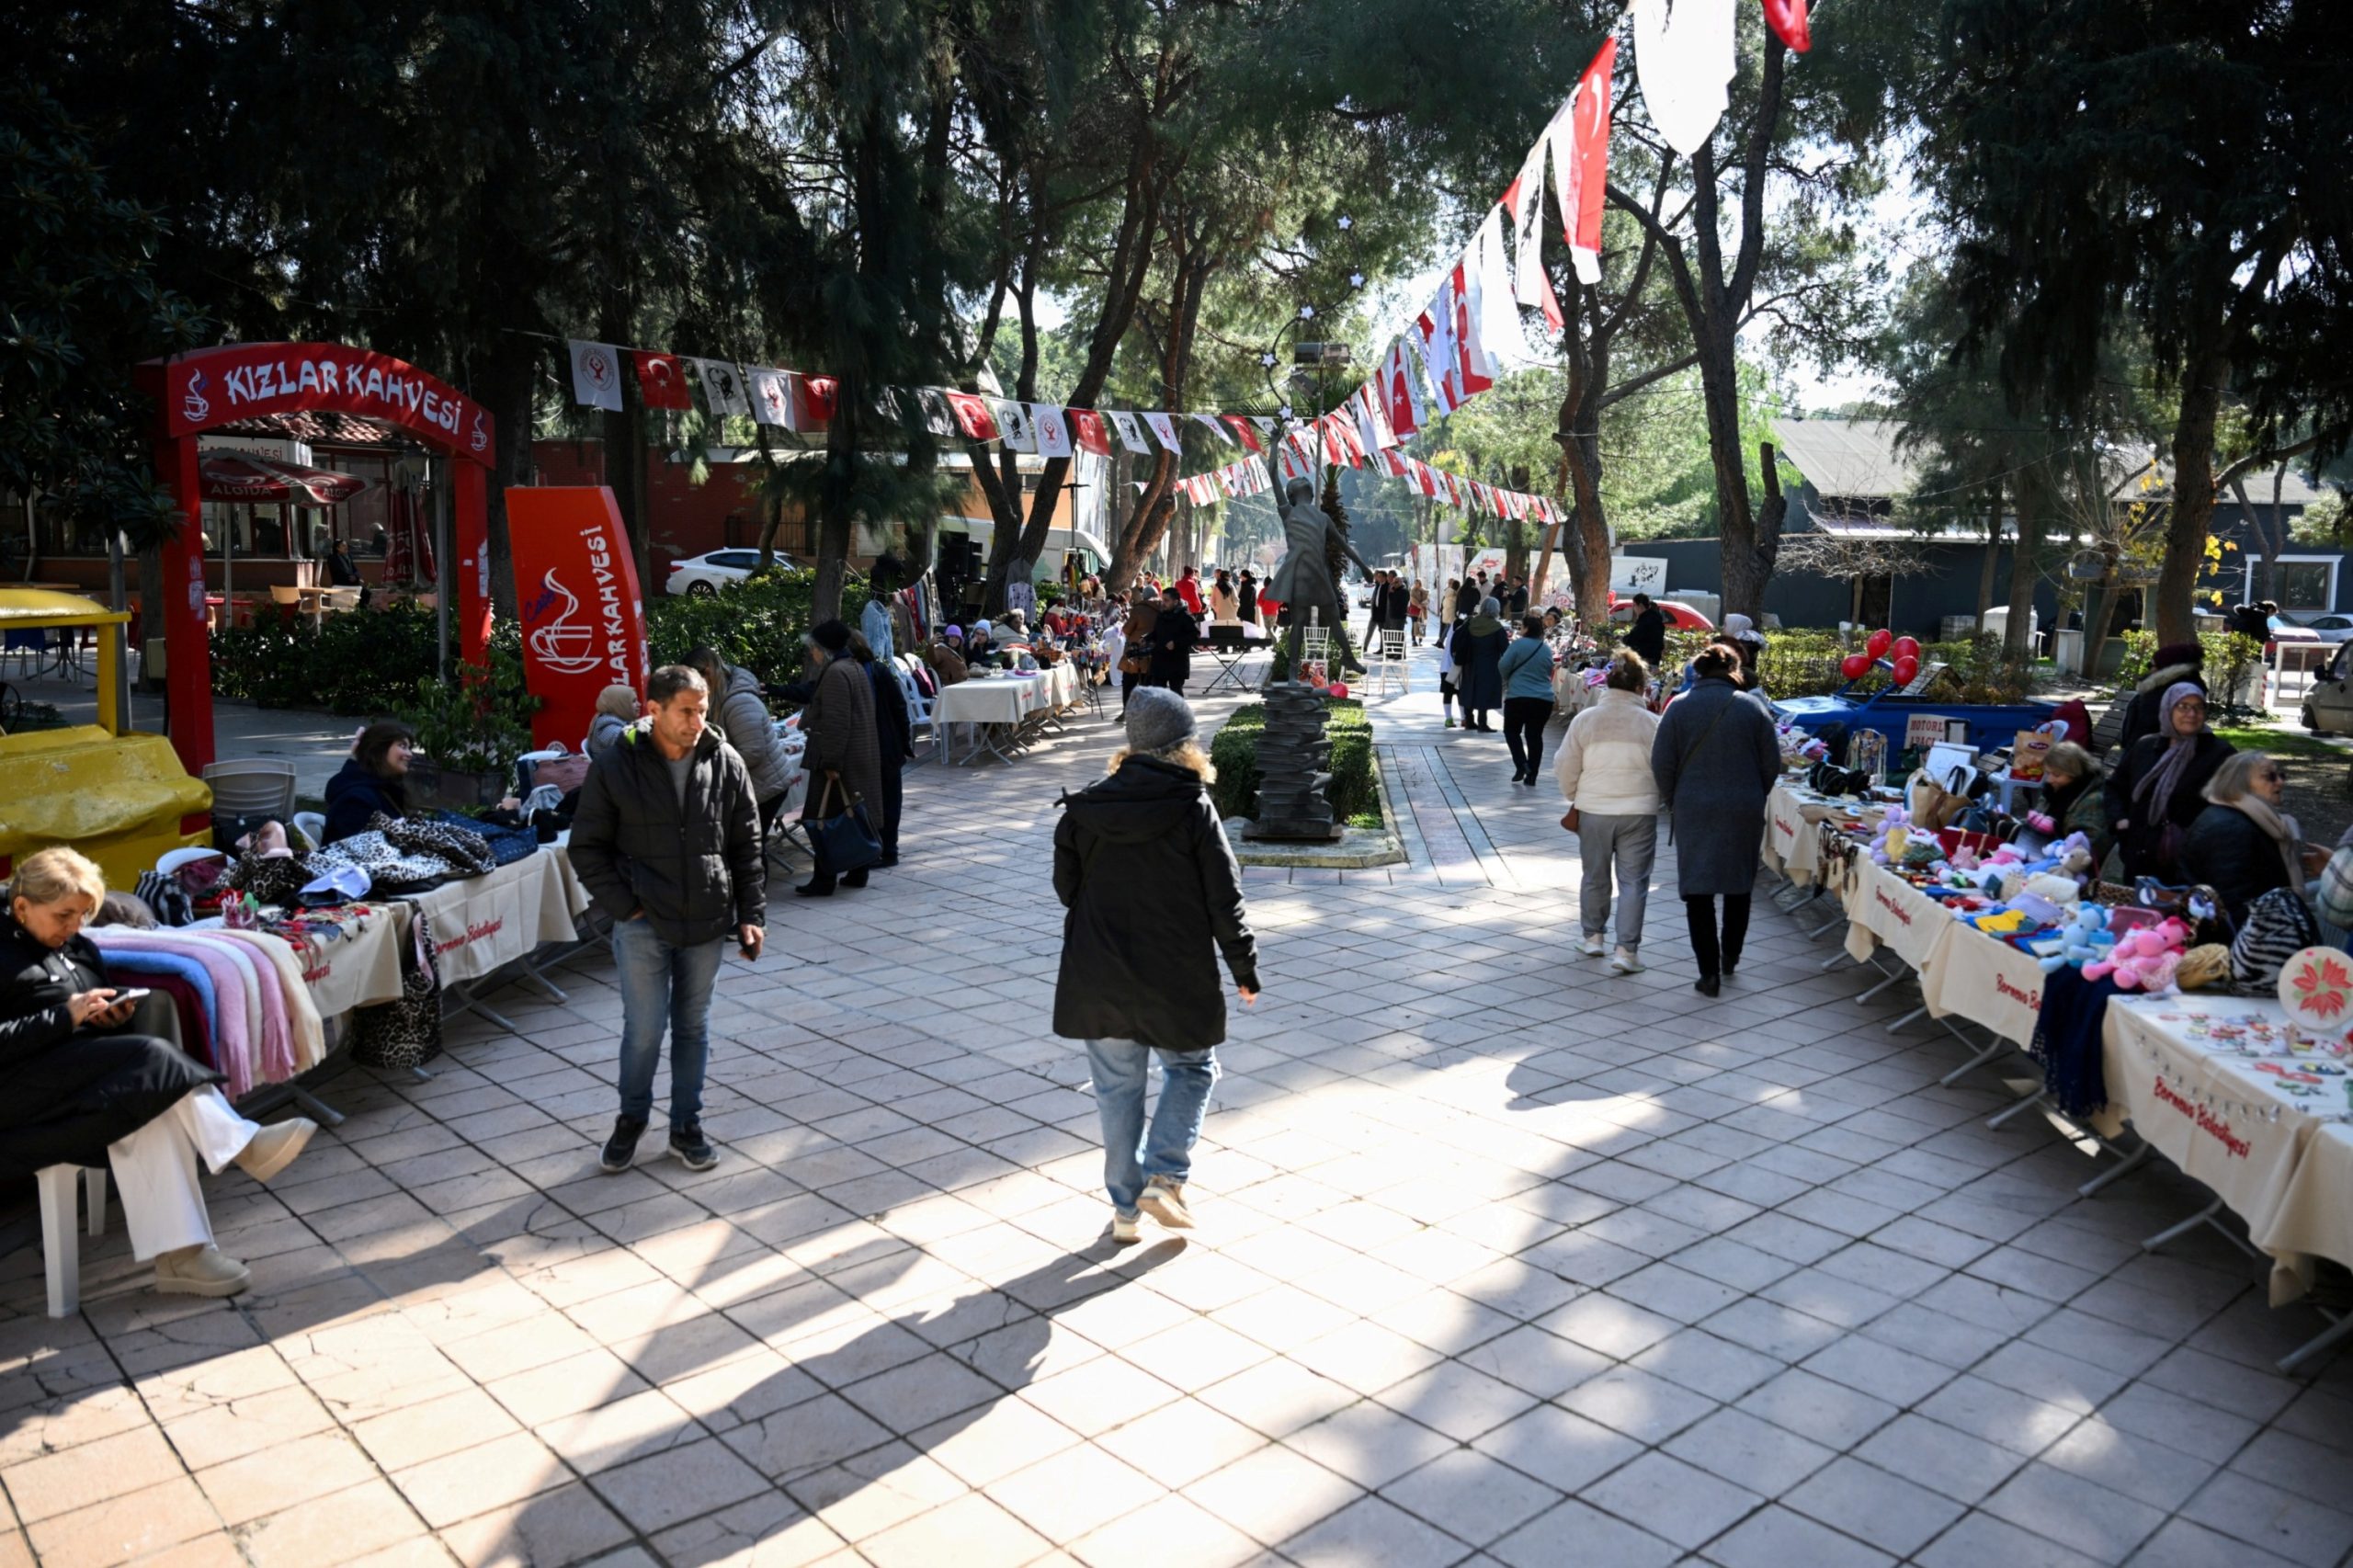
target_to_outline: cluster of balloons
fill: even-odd
[[[1871,632],[1866,641],[1865,651],[1847,655],[1841,663],[1841,673],[1847,681],[1859,680],[1881,660],[1889,661],[1892,676],[1898,686],[1907,685],[1918,676],[1921,646],[1912,636],[1894,637],[1888,629],[1882,628]]]

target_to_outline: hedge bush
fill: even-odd
[[[1372,728],[1360,702],[1351,699],[1327,703],[1327,733],[1332,741],[1330,796],[1335,816],[1354,827],[1377,829],[1383,825],[1379,791],[1372,769]],[[1256,817],[1260,779],[1256,750],[1266,722],[1266,706],[1256,703],[1238,709],[1215,733],[1210,754],[1218,772],[1211,797],[1222,817]]]
[[[812,627],[815,573],[802,570],[780,570],[722,585],[714,596],[662,596],[647,601],[646,615],[650,658],[654,666],[679,662],[696,646],[710,645],[729,663],[748,669],[766,681],[789,680],[802,664],[802,637]],[[845,585],[844,606],[863,607],[862,580],[852,574]]]
[[[262,613],[250,626],[223,628],[211,637],[214,689],[218,695],[271,709],[323,709],[343,716],[388,714],[412,701],[418,682],[435,676],[437,646],[435,612],[410,600],[376,608],[325,617],[315,630],[307,616]]]

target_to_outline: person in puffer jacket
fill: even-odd
[[[727,664],[715,650],[704,646],[690,653],[686,663],[702,676],[711,695],[711,718],[727,742],[742,758],[750,776],[764,827],[773,820],[777,808],[791,786],[793,773],[766,700],[763,683],[749,670]]]
[[[1588,958],[1601,955],[1610,911],[1613,865],[1618,892],[1617,945],[1609,967],[1618,973],[1637,973],[1651,871],[1654,863],[1661,798],[1651,765],[1652,749],[1660,721],[1642,701],[1652,675],[1641,656],[1622,649],[1611,661],[1599,700],[1573,718],[1555,767],[1559,785],[1575,817],[1583,870],[1580,952]]]

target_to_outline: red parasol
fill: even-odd
[[[388,498],[385,578],[388,583],[407,583],[432,585],[438,580],[432,538],[425,509],[416,493],[407,485],[395,486]]]
[[[320,470],[256,455],[213,449],[200,454],[201,494],[205,500],[244,502],[292,502],[301,505],[332,506],[348,500],[365,489],[368,482],[357,476]]]

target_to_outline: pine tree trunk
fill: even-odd
[[[2001,489],[1998,481],[1994,487],[1988,509],[1985,551],[1978,585],[1973,623],[1974,633],[1983,635],[1991,607],[1996,581],[1999,546],[2002,536]]]
[[[2038,488],[2029,483],[2014,486],[2013,494],[2017,519],[2009,579],[2008,611],[2003,644],[2003,657],[2005,664],[2022,664],[2029,655],[2029,639],[2038,572],[2036,558],[2040,545],[2042,526]]]
[[[2172,437],[2173,498],[2166,523],[2164,560],[2154,593],[2156,638],[2159,644],[2194,640],[2194,594],[2205,562],[2205,546],[2215,506],[2214,437],[2229,367],[2226,357],[2211,349],[2191,359],[2183,371],[2180,403]]]

